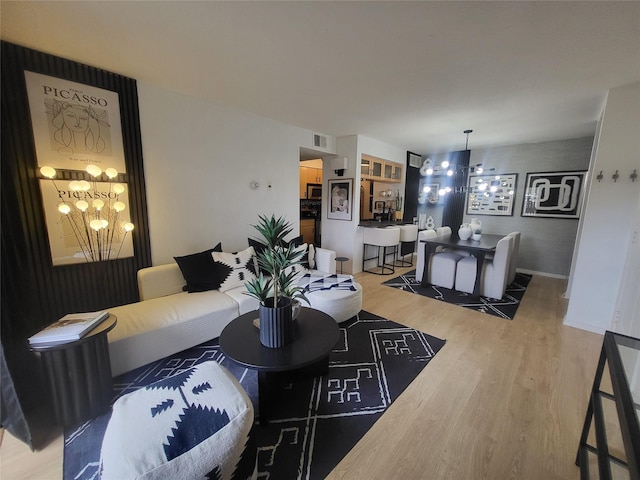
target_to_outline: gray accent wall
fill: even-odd
[[[470,165],[481,163],[485,169],[494,168],[496,174],[506,174],[517,173],[516,200],[512,216],[466,215],[466,206],[464,222],[470,222],[473,217],[482,220],[482,228],[485,233],[507,234],[514,231],[521,231],[521,241],[517,264],[517,269],[556,276],[569,277],[572,257],[578,226],[578,219],[527,217],[521,217],[526,178],[528,172],[581,171],[588,170],[593,143],[593,136],[582,138],[506,146],[482,149],[471,149]]]

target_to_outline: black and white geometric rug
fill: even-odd
[[[258,477],[274,479],[322,479],[330,472],[413,380],[442,347],[445,341],[363,311],[359,316],[340,325],[340,339],[330,356],[329,373],[325,376],[300,380],[282,386],[279,392],[280,403],[276,406],[267,426],[255,425],[258,448]],[[216,339],[114,378],[116,398],[150,383],[208,360],[218,361],[238,379],[256,406],[257,398],[257,372],[237,365],[223,354]],[[103,436],[110,417],[110,413],[65,431],[63,480],[83,480],[99,478],[100,450]]]
[[[421,295],[502,318],[512,320],[525,293],[532,276],[527,274],[517,273],[514,282],[508,286],[502,299],[495,299],[487,297],[474,297],[467,293],[432,285],[424,287],[415,279],[415,270],[382,283],[385,285]]]

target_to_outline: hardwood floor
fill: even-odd
[[[589,395],[603,336],[561,325],[567,302],[562,298],[566,281],[534,275],[514,320],[509,321],[380,285],[390,277],[359,273],[355,278],[363,285],[365,310],[447,340],[445,346],[356,446],[337,466],[328,479],[529,479],[534,480],[579,479],[579,472],[574,462]],[[0,450],[0,479],[62,479],[62,437],[58,438],[43,450],[34,453],[6,432]],[[411,269],[396,269],[397,275]]]

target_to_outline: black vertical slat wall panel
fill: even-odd
[[[406,174],[405,175],[406,180],[405,183],[405,195],[403,221],[405,222],[412,223],[414,218],[418,216],[418,207],[419,187],[421,175],[420,174],[420,169],[410,165],[410,161],[411,155],[417,155],[407,151],[407,157],[405,170]]]
[[[20,403],[27,405],[43,395],[29,382],[20,380],[40,373],[34,355],[29,351],[26,338],[66,313],[104,309],[138,300],[136,274],[138,270],[151,264],[146,195],[139,117],[136,80],[2,41],[1,45],[2,169],[1,281],[2,285],[1,338]],[[119,96],[126,172],[120,180],[128,183],[130,216],[135,227],[132,233],[134,257],[101,262],[52,267],[44,213],[37,173],[37,163],[24,76],[24,69],[117,92]]]
[[[449,160],[450,164],[456,166],[456,172],[452,177],[451,183],[452,191],[447,194],[443,210],[443,226],[450,226],[453,232],[456,232],[462,223],[465,211],[466,195],[466,190],[468,175],[468,169],[470,158],[470,150],[463,150],[465,151],[451,152]]]

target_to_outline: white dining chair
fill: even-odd
[[[516,274],[516,270],[518,257],[521,232],[516,231],[508,234],[514,238],[509,264],[509,274],[508,278],[507,285],[509,285],[515,281]]]
[[[486,297],[501,299],[504,295],[508,282],[510,259],[513,247],[514,240],[513,236],[507,235],[498,242],[492,259],[486,258],[480,270],[480,294]],[[477,266],[477,258],[474,256],[469,256],[458,261],[456,266],[455,289],[462,292],[473,293],[476,276]]]
[[[436,231],[432,229],[420,231],[418,238],[418,252],[416,264],[416,281],[421,282],[423,275],[425,261],[429,261],[429,274],[428,283],[442,287],[452,289],[455,283],[456,267],[457,262],[463,257],[457,254],[449,252],[435,252],[430,254],[430,259],[425,259],[424,248],[424,244],[419,240],[438,237]]]

